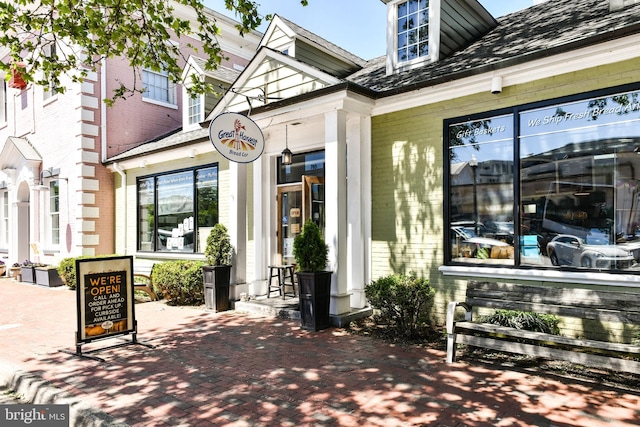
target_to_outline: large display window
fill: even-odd
[[[627,89],[587,95],[562,102],[552,101],[464,120],[446,121],[448,151],[447,262],[454,263],[542,267],[585,270],[640,271],[640,221],[639,202],[640,168],[640,91]]]
[[[139,178],[137,183],[138,195],[138,250],[143,251],[170,252],[203,252],[206,245],[206,239],[210,231],[218,221],[218,168],[216,164],[202,168],[178,171],[160,175]]]

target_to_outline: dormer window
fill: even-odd
[[[401,63],[414,60],[421,57],[427,57],[429,54],[429,0],[409,0],[398,3],[397,8],[397,62]]]
[[[477,0],[382,0],[387,6],[387,53],[386,70],[388,75],[417,68],[446,58],[477,40],[499,24]]]
[[[202,99],[200,95],[199,95],[194,98],[194,97],[187,96],[188,100],[187,121],[187,125],[194,125],[199,124],[203,120],[202,113],[202,109],[201,107],[202,103]]]

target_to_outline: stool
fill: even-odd
[[[270,298],[272,292],[277,290],[284,300],[287,295],[295,297],[296,295],[294,273],[294,265],[275,265],[273,266],[269,266],[269,274],[268,283],[267,298]],[[287,294],[286,290],[285,286],[290,286],[292,290],[291,293]],[[274,284],[272,280],[277,277],[277,282]]]

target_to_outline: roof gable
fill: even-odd
[[[339,77],[343,77],[356,71],[365,65],[366,61],[338,46],[284,18],[276,15],[273,19],[262,40],[260,45],[282,52],[310,65],[314,66],[328,73]]]
[[[14,137],[8,137],[0,151],[0,170],[8,168],[16,168],[16,166],[25,163],[34,165],[41,163],[42,159],[40,155],[26,138]]]
[[[225,111],[240,112],[265,105],[271,102],[300,95],[339,83],[341,80],[316,68],[295,59],[287,55],[277,52],[266,47],[262,47],[231,88],[226,93],[207,118],[208,120]]]

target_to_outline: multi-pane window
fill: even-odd
[[[9,191],[3,191],[2,194],[2,241],[3,245],[7,245],[9,241]]]
[[[7,110],[8,106],[7,101],[7,83],[5,79],[1,79],[0,88],[0,124],[3,124],[7,122]]]
[[[142,70],[143,88],[144,86],[143,98],[165,103],[172,104],[176,104],[175,86],[169,79],[167,71],[162,71],[158,72],[147,69]]]
[[[218,221],[218,167],[215,165],[202,168],[174,172],[165,174],[138,179],[138,251],[183,252],[203,252],[206,244],[206,239],[211,229]]]
[[[531,108],[515,108],[510,114],[490,115],[470,120],[448,121],[449,172],[448,195],[448,260],[454,262],[493,265],[497,264],[633,272],[640,268],[640,172],[640,111],[640,91],[596,94],[578,101],[542,103]]]
[[[59,180],[54,180],[49,183],[49,203],[50,227],[51,245],[58,245],[60,242],[60,213],[59,194],[60,196],[59,187]]]
[[[199,96],[194,97],[188,97],[188,124],[197,124],[202,121],[201,114],[201,97]]]
[[[429,52],[429,0],[408,0],[397,5],[397,58],[398,62],[404,62],[413,60],[417,58],[428,56]]]

